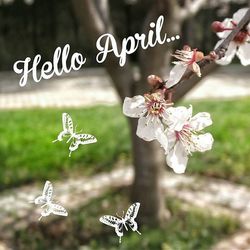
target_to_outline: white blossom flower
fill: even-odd
[[[172,87],[178,83],[181,79],[185,72],[187,68],[187,67],[181,64],[176,64],[172,69],[170,72],[169,77],[165,85],[168,88]]]
[[[167,103],[167,102],[164,98],[164,94],[161,92],[157,92],[152,94],[145,94],[144,96],[138,95],[131,98],[126,97],[123,104],[123,112],[126,116],[134,118],[139,118],[138,123],[136,135],[147,141],[151,141],[156,139],[156,132],[159,128],[163,132],[164,128],[162,120],[167,119],[167,114],[166,110],[171,104]]]
[[[245,29],[240,31],[230,43],[224,57],[218,60],[215,62],[222,65],[226,65],[230,63],[236,54],[240,61],[243,66],[246,66],[250,64],[250,24],[248,24],[245,28]],[[229,34],[237,25],[246,13],[248,10],[248,8],[244,8],[239,10],[234,14],[232,19],[227,18],[221,23],[223,28],[222,29],[223,31],[215,33],[223,40],[218,41],[215,47],[216,48],[220,45]]]
[[[192,105],[190,108],[182,107],[176,107],[178,108],[170,107],[168,110],[168,117],[167,121],[168,127],[164,133],[159,133],[157,139],[166,151],[166,160],[168,165],[173,169],[175,173],[184,173],[185,171],[188,160],[188,155],[189,155],[196,151],[203,152],[211,149],[213,142],[213,136],[209,133],[202,133],[202,129],[213,124],[209,113],[205,112],[199,113],[192,117]]]
[[[196,49],[190,50],[192,49],[188,46],[183,46],[185,47],[181,50],[176,50],[174,55],[173,53],[173,55],[174,57],[180,61],[174,61],[173,63],[177,65],[172,69],[172,74],[178,72],[178,73],[176,74],[181,75],[182,72],[182,76],[188,68],[189,69],[193,71],[193,72],[197,74],[197,76],[201,77],[201,74],[199,65],[196,63],[198,62],[204,58],[204,54]],[[171,71],[170,73],[170,80],[171,78]]]

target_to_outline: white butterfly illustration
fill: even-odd
[[[117,235],[119,238],[119,243],[121,243],[121,238],[123,235],[123,227],[125,227],[126,231],[128,231],[128,227],[130,227],[132,231],[136,231],[137,233],[141,235],[141,233],[137,230],[138,228],[137,222],[135,222],[135,219],[138,213],[139,207],[140,207],[140,203],[137,202],[137,203],[132,204],[128,209],[124,218],[124,210],[123,212],[123,216],[116,215],[120,218],[118,218],[110,215],[106,215],[102,216],[99,220],[101,220],[99,221],[107,225],[115,228],[115,231]]]
[[[44,208],[41,213],[41,217],[39,219],[40,221],[42,217],[46,217],[50,215],[51,213],[57,215],[63,216],[67,216],[68,214],[65,208],[58,204],[51,202],[53,201],[52,197],[53,191],[53,187],[50,181],[46,181],[43,191],[41,196],[39,196],[33,201],[31,201],[37,205],[42,205],[41,208]]]
[[[59,134],[56,140],[53,141],[53,143],[57,141],[63,141],[64,136],[69,137],[66,143],[69,143],[71,139],[72,141],[69,147],[70,152],[69,155],[70,158],[71,154],[71,153],[77,149],[79,145],[82,145],[89,144],[97,142],[97,140],[93,135],[87,134],[78,134],[74,131],[72,118],[71,118],[69,114],[63,112],[62,117],[63,131],[59,133]]]

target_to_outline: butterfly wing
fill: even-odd
[[[130,219],[135,219],[137,216],[139,210],[140,204],[139,202],[132,204],[128,209],[125,216],[125,220]]]
[[[115,233],[116,231],[117,236],[122,237],[123,235],[123,225],[121,220],[116,217],[108,215],[104,215],[106,216],[103,216],[99,219],[102,223],[115,228]]]
[[[74,131],[72,118],[71,118],[69,114],[65,113],[64,114],[63,112],[62,117],[63,130],[69,132],[67,133],[73,134]]]
[[[63,216],[68,216],[68,213],[65,208],[58,204],[50,204],[51,210],[53,214]]]
[[[123,223],[119,223],[115,228],[115,231],[117,235],[119,238],[119,243],[121,243],[121,238],[123,235]]]
[[[138,230],[138,226],[136,221],[134,219],[130,219],[126,221],[126,225],[127,223],[128,225],[131,229],[133,231],[137,231]]]
[[[52,209],[50,203],[49,205],[45,205],[47,206],[42,210],[41,215],[42,217],[46,217],[50,215],[52,213]]]
[[[75,151],[78,147],[79,145],[79,141],[74,137],[72,140],[72,141],[69,147],[70,152],[71,152]]]
[[[96,137],[90,134],[77,134],[75,138],[77,143],[82,145],[89,144],[97,142],[97,141]]]
[[[50,181],[46,181],[46,183],[45,183],[42,196],[46,198],[46,201],[50,201],[52,200],[53,188],[52,183]]]
[[[37,205],[42,205],[46,203],[46,199],[43,195],[38,197],[34,200],[34,203]]]
[[[70,152],[70,154],[77,149],[79,145],[82,145],[89,144],[97,142],[97,140],[93,135],[87,134],[76,134],[78,135],[74,136],[69,148]]]
[[[125,220],[126,222],[132,230],[133,231],[137,231],[138,227],[137,223],[135,221],[135,217],[136,219],[139,209],[140,205],[141,204],[137,202],[137,203],[132,204],[128,209],[125,216]]]
[[[43,189],[42,195],[37,197],[34,201],[34,202],[36,205],[40,205],[45,204],[52,199],[53,187],[51,183],[52,182],[47,181],[46,182]]]
[[[58,141],[62,141],[65,136],[72,135],[74,131],[73,130],[73,123],[72,119],[69,114],[65,113],[62,114],[62,119],[63,131],[59,133],[59,134],[56,140],[52,141],[54,142]]]
[[[60,132],[56,140],[52,141],[54,142],[58,141],[62,141],[64,137],[69,135],[71,134],[67,131],[63,131],[61,132]]]

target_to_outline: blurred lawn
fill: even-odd
[[[111,169],[114,163],[122,159],[128,159],[130,149],[130,145],[128,137],[128,130],[125,118],[122,114],[119,107],[95,107],[83,109],[45,109],[10,111],[0,111],[0,129],[1,133],[0,148],[0,188],[11,185],[17,185],[21,183],[37,180],[60,178],[75,174],[86,175],[95,173],[99,171],[106,171]],[[97,143],[86,145],[80,145],[78,149],[72,153],[71,158],[68,157],[69,153],[69,145],[64,142],[51,143],[57,137],[58,133],[62,131],[62,125],[61,116],[62,112],[68,112],[71,116],[75,126],[77,123],[77,130],[82,130],[83,133],[89,133],[95,135],[98,141]]]
[[[229,101],[212,101],[192,102],[195,113],[202,111],[210,112],[213,120],[213,125],[207,128],[206,131],[210,131],[213,135],[215,140],[214,145],[212,150],[204,153],[195,153],[190,159],[188,167],[188,173],[198,173],[227,179],[233,181],[245,184],[250,186],[250,98],[246,99],[241,99]]]
[[[48,249],[70,249],[93,250],[113,250],[117,249],[126,250],[132,250],[136,249],[141,250],[192,250],[196,249],[203,250],[207,250],[216,242],[239,229],[239,225],[233,220],[225,216],[212,216],[206,211],[192,207],[185,209],[181,202],[172,198],[168,198],[166,202],[172,216],[163,228],[151,228],[141,227],[139,222],[139,229],[141,236],[134,232],[125,232],[120,245],[119,239],[116,235],[113,228],[107,226],[99,222],[99,217],[105,214],[121,214],[122,210],[127,209],[129,205],[127,190],[120,189],[115,192],[110,193],[91,202],[88,205],[73,213],[67,218],[59,218],[57,222],[54,222],[56,230],[51,229],[53,225],[32,227],[16,233],[16,245],[20,250],[29,249],[37,250]],[[32,232],[32,237],[29,236]]]
[[[79,174],[84,175],[93,174],[100,171],[109,171],[117,161],[130,161],[130,148],[131,148],[127,123],[119,107],[106,107],[99,106],[91,108],[75,109],[47,109],[4,111],[0,112],[0,131],[1,136],[0,143],[0,188],[16,185],[29,181],[62,178],[70,175]],[[214,124],[206,130],[213,133],[215,140],[213,151],[203,153],[196,153],[191,157],[188,164],[187,173],[192,174],[196,173],[225,178],[250,185],[250,99],[228,101],[192,101],[194,114],[200,111],[206,111],[211,113]],[[79,147],[77,151],[73,152],[71,158],[68,157],[68,145],[63,142],[52,143],[62,129],[61,118],[61,112],[67,112],[72,116],[73,120],[84,133],[91,133],[97,137],[97,143]]]

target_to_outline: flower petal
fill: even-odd
[[[234,13],[233,17],[233,21],[237,22],[238,24],[244,16],[248,10],[250,8],[243,8],[241,9],[240,9],[236,12]]]
[[[191,147],[190,150],[193,152],[197,151],[202,152],[204,152],[212,149],[212,147],[214,140],[211,134],[210,133],[206,133],[206,134],[197,135],[193,135],[192,138],[192,142],[194,143],[195,147]]]
[[[246,42],[245,43],[239,46],[237,51],[236,53],[240,60],[242,65],[245,66],[249,65],[250,63],[250,43]]]
[[[184,148],[180,142],[177,142],[174,147],[170,151],[166,158],[168,166],[172,168],[173,169],[175,173],[180,174],[184,173],[185,171],[188,160],[188,157],[186,152]]]
[[[187,109],[186,107],[182,106],[175,108],[176,107],[171,107],[166,110],[169,112],[168,119],[166,122],[166,123],[169,127],[170,130],[180,131],[187,122],[192,116],[192,106],[190,105],[191,106]]]
[[[190,66],[191,70],[198,76],[201,77],[201,70],[199,65],[195,62],[193,62]]]
[[[216,64],[217,63],[221,65],[226,65],[230,63],[231,63],[232,60],[235,55],[237,46],[238,45],[234,42],[230,42],[230,43],[224,57],[218,60],[216,60]],[[218,41],[218,42],[215,47],[216,48],[218,47],[220,43],[222,43],[223,40],[222,40]]]
[[[140,117],[138,121],[137,131],[136,132],[137,136],[145,140],[146,141],[151,141],[155,139],[156,139],[156,133],[157,129],[161,129],[163,132],[163,126],[159,119],[150,120],[150,117]]]
[[[156,138],[157,140],[163,148],[164,149],[166,154],[168,153],[168,139],[166,135],[162,129],[160,128],[158,128],[155,133],[156,134]]]
[[[195,131],[199,131],[206,127],[211,125],[212,123],[211,117],[209,113],[205,112],[200,112],[198,113],[190,119],[190,125],[193,129]]]
[[[187,68],[188,67],[182,64],[176,64],[172,69],[170,72],[168,82],[167,80],[166,87],[169,88],[173,86],[179,82],[185,72]]]
[[[123,113],[127,116],[131,117],[136,118],[143,116],[146,112],[147,110],[145,104],[145,98],[142,96],[138,95],[131,98],[127,97],[124,99],[123,108]]]
[[[177,141],[177,139],[175,131],[168,130],[164,132],[167,134],[168,144],[169,149],[172,148],[173,148]]]
[[[232,28],[234,27],[231,21],[233,20],[230,18],[226,18],[222,23],[223,26],[227,28]],[[216,33],[219,38],[225,39],[231,32],[231,30],[225,30],[227,31],[218,32]]]

